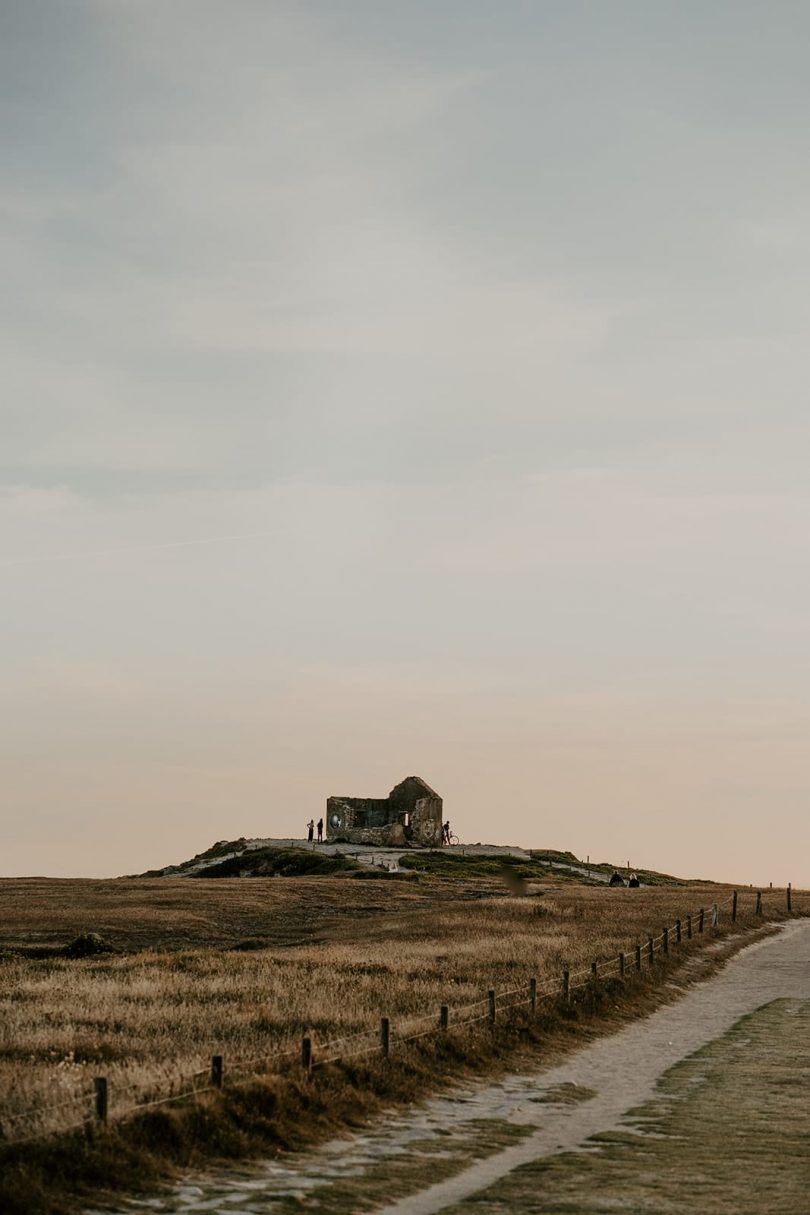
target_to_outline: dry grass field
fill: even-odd
[[[342,933],[359,940],[389,914],[428,908],[436,895],[417,881],[355,881],[342,878],[300,877],[239,879],[146,878],[103,880],[34,878],[0,879],[0,950],[49,950],[65,945],[83,931],[98,932],[116,948],[128,952],[198,948],[228,949],[250,940],[283,947],[332,940]],[[481,891],[480,883],[463,883],[458,892],[463,899]]]
[[[681,916],[724,895],[722,889],[611,890],[564,886],[514,898],[490,888],[482,899],[480,884],[355,882],[334,878],[56,883],[40,880],[0,883],[1,947],[58,947],[84,928],[97,931],[123,952],[87,959],[6,954],[0,968],[0,1125],[10,1125],[8,1116],[37,1107],[43,1112],[30,1126],[50,1129],[82,1112],[63,1102],[92,1091],[92,1077],[102,1071],[109,1079],[112,1105],[165,1093],[184,1076],[207,1067],[213,1053],[222,1054],[231,1066],[297,1044],[305,1031],[318,1043],[377,1027],[383,1014],[397,1026],[447,1004],[452,1008],[482,999],[488,988],[513,989],[536,976],[540,984],[614,955]]]
[[[626,950],[697,909],[729,898],[725,887],[659,887],[634,891],[537,882],[522,896],[511,895],[496,879],[369,881],[322,877],[285,879],[60,881],[33,879],[0,881],[0,1129],[7,1140],[65,1130],[92,1109],[93,1077],[103,1073],[109,1080],[111,1118],[133,1104],[182,1090],[190,1073],[207,1072],[212,1054],[224,1055],[226,1078],[250,1062],[289,1047],[296,1054],[303,1032],[312,1035],[316,1055],[328,1040],[362,1031],[377,1033],[381,1015],[390,1017],[395,1036],[420,1016],[436,1017],[442,1003],[455,1010],[486,997],[486,992],[559,981],[564,967],[577,972]],[[286,1088],[287,1126],[279,1116],[276,1090],[273,1118],[264,1120],[262,1145],[283,1141],[297,1118],[325,1128],[369,1108],[364,1083],[388,1100],[414,1096],[440,1080],[444,1069],[428,1059],[433,1039],[426,1039],[419,1067],[411,1060],[409,1078],[346,1071],[355,1098],[339,1095],[334,1077],[315,1118],[312,1089]],[[113,1155],[109,1146],[106,1166],[95,1164],[90,1182],[71,1160],[71,1176],[61,1180],[53,1163],[14,1166],[57,1179],[19,1211],[71,1210],[69,1195],[102,1183],[133,1185],[134,1165],[120,1178],[105,1175]],[[649,1007],[654,983],[644,974],[638,996],[616,996],[585,1011],[592,1021]],[[455,1049],[454,1067],[503,1066],[514,1046],[487,1044]],[[82,931],[99,932],[118,952],[90,958],[68,958],[57,951]],[[251,1111],[243,1102],[235,1115],[240,1135],[199,1150],[228,1155],[257,1149],[250,1139]],[[195,1159],[194,1146],[170,1147],[176,1127],[154,1134],[148,1151]],[[737,929],[755,926],[753,891],[742,892]],[[707,932],[671,952],[669,965],[715,938]],[[784,893],[768,892],[764,903],[768,919],[784,916]],[[583,1027],[577,1012],[565,1027],[570,1035]],[[727,907],[721,920],[720,935],[731,929]],[[126,1156],[121,1140],[114,1156],[119,1164]],[[553,1031],[549,1018],[536,1032]]]

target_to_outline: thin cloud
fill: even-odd
[[[263,539],[273,534],[268,532],[255,532],[238,534],[187,539],[174,541],[150,543],[68,553],[39,555],[15,559],[9,562],[0,562],[0,569],[9,569],[31,565],[78,562],[122,555],[188,547],[202,546],[239,541]]]

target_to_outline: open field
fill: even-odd
[[[92,1089],[92,1076],[103,1068],[114,1094],[148,1096],[177,1077],[205,1068],[215,1052],[235,1062],[291,1046],[307,1031],[317,1042],[377,1027],[381,1014],[398,1021],[481,999],[489,988],[514,988],[534,976],[540,983],[612,956],[700,905],[709,906],[724,894],[723,888],[628,891],[565,886],[526,897],[510,897],[463,884],[378,882],[356,883],[334,878],[197,881],[174,879],[139,882],[13,882],[0,884],[3,947],[21,946],[26,936],[38,946],[63,944],[82,929],[92,929],[126,952],[89,959],[6,957],[1,969],[0,1076],[6,1114],[61,1100]]]
[[[49,951],[65,945],[83,931],[96,931],[117,948],[128,952],[196,948],[231,949],[250,939],[279,947],[330,941],[344,936],[360,942],[392,917],[430,908],[437,894],[416,883],[392,881],[355,881],[339,878],[299,878],[199,879],[178,878],[101,880],[29,878],[0,880],[0,950],[38,948]],[[461,899],[481,892],[481,885],[469,883],[458,889]]]
[[[356,881],[349,877],[242,878],[192,879],[176,877],[102,880],[30,878],[0,879],[0,949],[46,954],[62,948],[82,932],[95,931],[117,949],[128,952],[193,948],[234,949],[245,943],[288,946],[350,940],[362,947],[365,941],[396,935],[423,911],[433,918],[445,908],[502,896],[507,890],[494,862],[473,862],[457,876],[441,857],[427,876]],[[582,887],[540,870],[542,877],[529,877],[529,892],[538,895]],[[681,889],[681,903],[724,898],[724,886],[708,885]],[[648,899],[653,891],[626,892]],[[677,900],[678,888],[667,888]]]
[[[95,1074],[109,1077],[112,1117],[127,1105],[181,1088],[184,1076],[208,1068],[212,1054],[224,1055],[226,1070],[286,1047],[297,1051],[302,1033],[312,1034],[317,1057],[320,1042],[362,1031],[376,1032],[381,1014],[400,1027],[447,1004],[452,1010],[482,999],[488,991],[526,986],[530,977],[557,982],[564,967],[576,972],[647,939],[677,918],[728,898],[730,890],[719,886],[625,890],[543,884],[522,897],[509,896],[499,884],[426,878],[413,882],[359,882],[330,878],[61,882],[38,879],[0,881],[1,948],[7,951],[0,962],[0,1123],[5,1133],[57,1131],[86,1110]],[[122,952],[89,959],[14,955],[14,948],[56,949],[82,930],[98,931]],[[414,1095],[428,1086],[436,1067],[426,1066],[393,1096]],[[738,928],[755,925],[753,891],[741,892]],[[484,1065],[489,1047],[458,1051],[457,1066]],[[785,916],[784,893],[765,893],[767,918]],[[613,995],[601,1015],[630,1015],[632,1002]],[[684,954],[714,937],[707,934],[681,946]],[[639,1009],[649,1005],[648,980],[636,998]],[[727,909],[719,926],[722,934],[731,928]],[[281,1138],[277,1115],[269,1141]],[[577,1033],[574,1017],[565,1033]]]

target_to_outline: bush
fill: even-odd
[[[209,878],[248,876],[282,876],[289,877],[334,874],[358,869],[356,862],[342,855],[333,855],[297,848],[260,848],[247,851],[194,873],[192,877]]]

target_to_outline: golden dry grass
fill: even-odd
[[[345,925],[348,935],[357,935],[358,925],[367,919],[375,922],[389,910],[426,908],[435,896],[416,882],[358,881],[337,878],[301,877],[297,878],[211,879],[170,878],[101,880],[32,878],[0,879],[0,949],[61,946],[88,929],[100,933],[116,947],[132,952],[145,949],[176,949],[186,947],[230,947],[247,938],[260,938],[270,944],[283,945],[330,939]],[[473,889],[467,883],[459,890],[462,897]]]
[[[385,1014],[396,1028],[447,1003],[453,1009],[483,998],[487,991],[558,980],[564,967],[576,971],[658,933],[665,924],[727,896],[725,888],[658,888],[633,891],[564,886],[523,898],[481,892],[481,883],[360,883],[337,878],[278,879],[69,883],[38,880],[0,883],[0,914],[4,913],[4,946],[30,941],[62,944],[80,929],[93,929],[134,952],[88,960],[5,956],[0,965],[0,1121],[12,1134],[67,1125],[84,1111],[97,1073],[109,1078],[112,1113],[135,1100],[155,1097],[180,1085],[182,1077],[208,1067],[212,1054],[223,1054],[226,1067],[299,1043],[302,1032],[311,1033],[316,1044],[362,1030],[375,1031]],[[210,947],[237,942],[249,935],[275,944],[245,952]],[[740,904],[741,920],[753,921],[754,893],[744,892]],[[768,913],[782,914],[783,897],[765,897]],[[19,1122],[8,1116],[39,1109],[38,1117]],[[162,951],[154,947],[185,943],[188,947]]]

